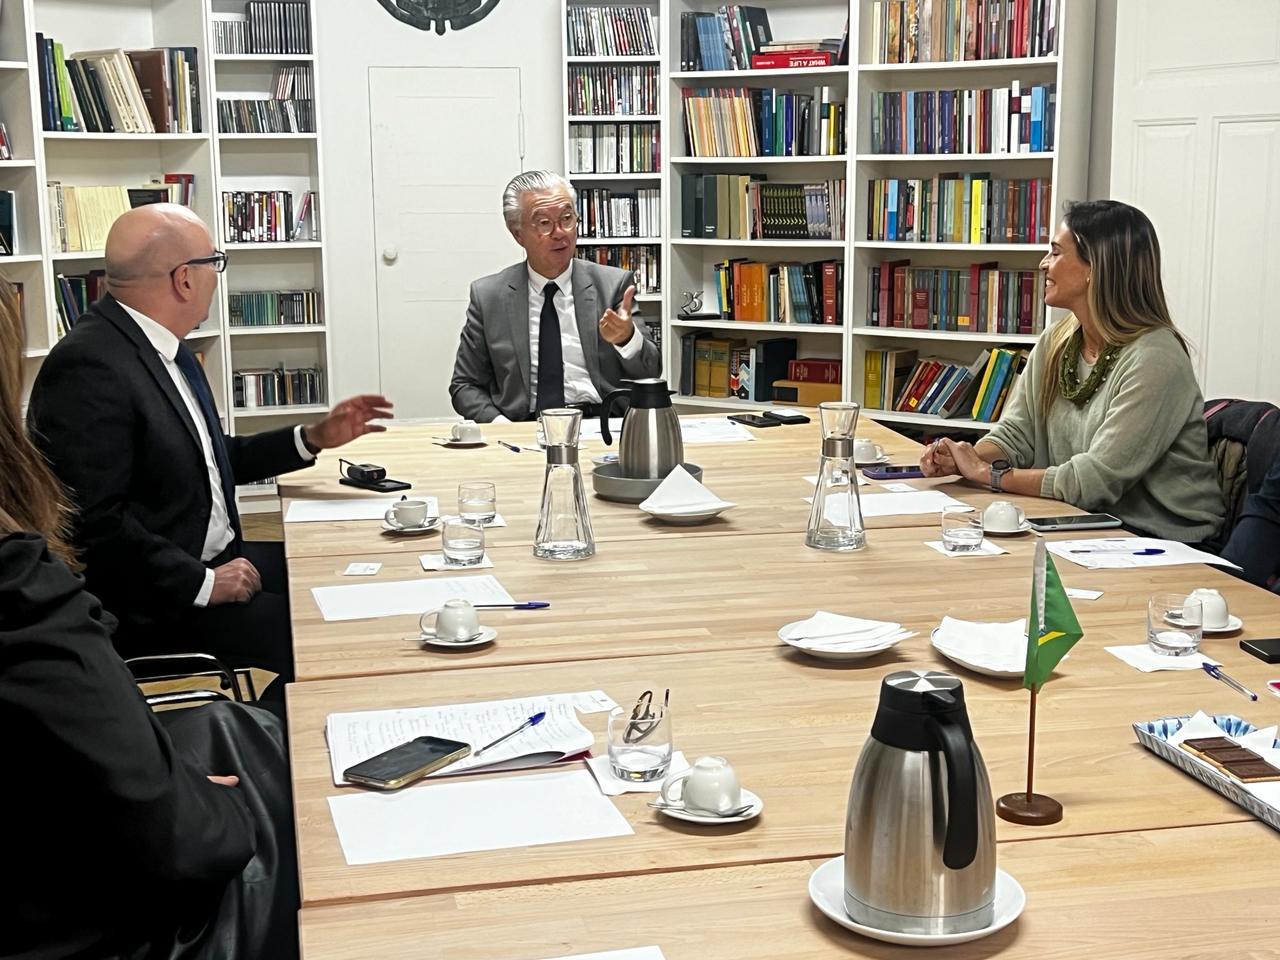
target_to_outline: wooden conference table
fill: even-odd
[[[473,653],[429,654],[402,638],[415,631],[413,618],[323,623],[308,590],[336,582],[350,560],[381,561],[383,580],[421,576],[416,554],[439,545],[382,543],[369,524],[286,524],[299,681],[288,689],[303,904],[303,940],[307,957],[406,956],[543,958],[658,943],[668,958],[880,956],[904,952],[840,930],[809,906],[804,883],[817,862],[841,853],[848,780],[875,710],[882,675],[905,666],[942,666],[964,678],[970,714],[997,795],[1023,785],[1026,699],[1017,682],[979,677],[944,660],[927,641],[941,615],[1007,621],[1025,615],[1031,538],[1005,539],[1006,556],[948,559],[921,544],[936,537],[936,517],[885,517],[856,555],[829,555],[803,547],[805,474],[814,471],[817,431],[809,426],[762,430],[756,443],[689,448],[686,459],[703,464],[712,490],[742,505],[708,528],[659,528],[633,508],[590,500],[601,550],[585,564],[541,564],[529,553],[544,458],[495,446],[466,452],[424,444],[428,426],[363,439],[353,455],[382,464],[447,505],[454,483],[464,479],[495,479],[510,541],[491,538],[494,573],[515,596],[552,599],[552,610],[485,618],[500,631],[497,644]],[[1280,635],[1280,601],[1212,568],[1190,566],[1102,572],[1059,563],[1066,584],[1104,590],[1102,599],[1074,603],[1086,633],[1042,698],[1036,785],[1065,803],[1064,822],[1039,830],[998,822],[1002,864],[1026,885],[1031,905],[1013,929],[971,946],[963,956],[1050,954],[1061,938],[1117,956],[1158,955],[1161,943],[1229,953],[1263,931],[1265,910],[1233,912],[1237,894],[1265,904],[1280,890],[1271,856],[1231,859],[1230,852],[1275,842],[1274,834],[1235,806],[1138,747],[1130,723],[1202,709],[1268,722],[1276,713],[1269,703],[1251,704],[1199,672],[1140,674],[1101,648],[1144,641],[1146,596],[1161,589],[1222,588],[1252,636]],[[636,833],[629,837],[358,866],[345,864],[325,799],[340,792],[329,779],[323,720],[329,712],[446,703],[599,688],[620,702],[652,687],[671,688],[677,747],[688,754],[725,753],[767,805],[761,818],[743,826],[696,828],[660,817],[639,793],[614,798]],[[920,633],[875,659],[842,666],[811,659],[778,643],[776,628],[818,608],[896,620]],[[1217,918],[1189,942],[1174,903],[1189,888],[1227,894],[1235,919],[1225,940]],[[1242,653],[1231,636],[1204,645],[1232,674],[1259,691],[1274,670]],[[313,471],[284,495],[352,495]],[[869,425],[865,429],[903,462],[915,455],[913,443]],[[943,489],[980,507],[994,496],[954,482]],[[1023,498],[1030,513],[1071,512],[1058,504]],[[528,424],[485,430],[519,444]],[[604,714],[581,718],[602,743]],[[1096,914],[1105,922],[1083,929],[1084,918]],[[1098,861],[1116,862],[1102,878]]]

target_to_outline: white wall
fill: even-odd
[[[424,32],[396,21],[373,0],[317,0],[318,92],[324,133],[322,147],[326,186],[324,224],[329,260],[327,315],[331,331],[333,364],[331,394],[334,398],[382,387],[379,364],[368,75],[370,67],[397,66],[520,67],[524,108],[525,168],[563,169],[560,0],[504,0],[486,19],[459,32]],[[457,277],[463,299],[471,277]],[[521,250],[511,241],[511,263],[521,258]],[[476,136],[484,136],[482,118],[477,118]],[[501,197],[493,197],[496,211]]]

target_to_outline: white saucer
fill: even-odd
[[[819,649],[804,645],[808,643],[819,643],[833,638],[807,638],[798,640],[785,638],[782,632],[795,624],[787,624],[779,630],[779,639],[791,647],[816,658],[831,661],[855,661],[875,656],[897,645],[905,637],[868,647],[847,649]]]
[[[1243,620],[1239,617],[1229,613],[1227,625],[1219,627],[1210,627],[1206,626],[1202,628],[1203,633],[1208,634],[1222,634],[1235,632],[1241,630],[1244,625]],[[1175,626],[1180,623],[1176,618],[1165,616],[1165,621]]]
[[[1026,906],[1026,895],[1019,883],[1005,871],[997,868],[994,917],[991,924],[978,930],[952,934],[908,934],[889,931],[860,924],[849,917],[844,906],[844,857],[837,857],[819,866],[810,877],[808,888],[812,903],[830,919],[844,927],[869,938],[895,944],[924,947],[954,945],[983,938],[1003,929],[1017,919]]]
[[[656,519],[668,524],[679,525],[694,525],[706,522],[716,517],[723,512],[735,506],[735,503],[723,502],[714,506],[708,506],[706,510],[697,512],[677,513],[668,513],[640,507],[640,509]]]
[[[438,440],[433,442],[442,447],[458,449],[466,449],[482,447],[487,445],[487,441],[483,440],[475,441],[459,441],[455,440],[443,441]]]
[[[382,526],[382,530],[392,533],[408,535],[419,535],[432,532],[440,526],[440,517],[429,517],[422,526],[416,527],[404,527],[395,525],[383,519]]]
[[[931,643],[934,649],[951,661],[979,674],[996,678],[1015,678],[1024,676],[1025,670],[1025,665],[1019,667],[1015,670],[1001,670],[988,666],[971,662],[962,658],[962,655],[954,651],[939,646],[936,641],[937,627],[931,633]]]
[[[1031,525],[1025,518],[1020,525],[1015,529],[1007,531],[996,530],[984,527],[984,534],[990,536],[1016,536],[1031,530]]]
[[[446,640],[435,637],[434,633],[424,631],[419,638],[424,645],[444,649],[461,649],[479,646],[492,642],[498,636],[495,628],[482,626],[479,633],[471,639],[463,641]]]
[[[699,814],[676,808],[658,807],[659,812],[676,819],[699,824],[709,825],[730,824],[743,822],[751,820],[758,816],[764,808],[763,800],[757,795],[743,787],[741,791],[743,803],[751,803],[751,808],[741,815],[729,817]]]
[[[873,466],[890,462],[891,458],[887,452],[874,459],[868,460],[855,460],[856,467],[866,467]]]

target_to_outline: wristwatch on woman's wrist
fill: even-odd
[[[1011,463],[1005,459],[997,459],[990,464],[989,473],[989,487],[992,491],[999,492],[1003,492],[1002,483],[1002,477],[1012,469]]]

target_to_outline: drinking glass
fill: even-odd
[[[608,719],[608,752],[611,770],[618,779],[634,782],[650,782],[664,779],[669,769],[673,749],[669,708],[665,702],[655,703],[651,691],[647,691],[632,704],[614,707]]]
[[[458,513],[462,520],[477,522],[482,525],[496,518],[496,488],[493,482],[465,482],[459,484],[457,496],[458,504]]]
[[[482,561],[485,551],[485,541],[484,530],[480,523],[456,518],[445,523],[442,535],[442,550],[448,565],[469,566],[478,564]]]
[[[965,553],[980,550],[983,541],[984,533],[983,512],[953,505],[943,507],[941,514],[941,532],[944,549],[950,553]]]
[[[1201,600],[1184,594],[1163,593],[1152,595],[1148,602],[1147,633],[1148,646],[1157,654],[1168,656],[1184,656],[1197,653],[1202,639],[1203,609]]]

